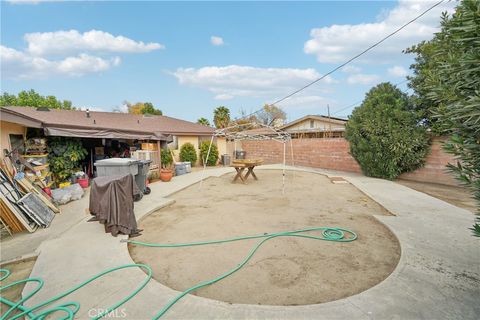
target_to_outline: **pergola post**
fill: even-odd
[[[283,164],[282,181],[282,194],[286,193],[285,192],[285,180],[286,162],[286,142],[284,139],[283,146]]]
[[[203,168],[201,180],[199,185],[201,189],[203,182],[206,168],[210,153],[214,138],[215,135],[212,135],[209,146],[207,154],[206,159],[203,159],[204,164],[204,168]]]

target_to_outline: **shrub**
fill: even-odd
[[[54,180],[57,184],[65,181],[71,177],[76,172],[80,170],[80,161],[83,160],[88,153],[86,149],[83,147],[80,139],[59,137],[48,138],[48,144],[47,148],[48,154],[49,167],[53,175]]]
[[[180,151],[179,158],[180,156],[180,161],[185,162],[190,162],[193,166],[197,160],[197,151],[196,151],[194,146],[190,143],[186,143],[181,146]]]
[[[161,164],[162,168],[166,169],[166,168],[170,167],[173,162],[173,158],[169,149],[167,148],[163,148],[161,151],[160,156],[161,154]]]
[[[477,202],[477,215],[472,230],[475,236],[480,237],[480,86],[480,40],[480,2],[476,0],[459,1],[453,15],[442,14],[441,29],[430,41],[421,43],[407,50],[416,54],[415,62],[412,66],[414,74],[410,79],[409,87],[413,88],[428,116],[430,121],[436,125],[432,128],[440,134],[450,136],[444,147],[446,151],[454,155],[455,161],[447,167],[453,172],[460,182],[471,190],[474,198]]]
[[[210,153],[208,157],[207,164],[207,166],[214,166],[217,164],[218,158],[218,149],[216,145],[212,143]],[[204,164],[207,157],[208,150],[209,150],[210,143],[209,141],[205,141],[201,143],[200,148],[200,153],[202,161],[202,164]]]
[[[346,137],[349,142],[352,155],[359,163],[364,174],[368,176],[390,179],[394,179],[402,173],[414,170],[423,165],[426,156],[429,150],[429,140],[425,128],[419,124],[420,120],[417,114],[409,108],[409,101],[408,96],[389,83],[382,83],[370,90],[361,105],[352,112],[346,127]]]

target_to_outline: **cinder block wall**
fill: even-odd
[[[294,159],[294,165],[361,173],[360,167],[356,161],[350,154],[350,150],[348,141],[342,138],[333,138],[329,139],[292,139]],[[401,179],[450,185],[459,185],[451,174],[446,171],[446,165],[449,163],[455,163],[453,157],[443,151],[441,145],[445,138],[435,138],[432,143],[431,152],[427,157],[425,166],[413,172],[400,175]],[[242,147],[247,153],[247,158],[263,158],[266,164],[283,163],[283,144],[275,141],[267,141],[242,141]],[[291,145],[287,142],[286,149],[286,161],[288,165],[292,164],[291,151]]]

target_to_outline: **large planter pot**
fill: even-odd
[[[172,179],[173,175],[173,171],[168,169],[161,169],[160,172],[160,180],[162,180],[164,182],[168,182]]]

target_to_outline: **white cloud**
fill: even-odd
[[[341,70],[346,73],[357,73],[361,72],[362,69],[359,67],[352,65],[345,65]]]
[[[220,46],[224,45],[224,41],[222,37],[216,36],[211,36],[210,41],[212,45],[216,46]]]
[[[26,79],[39,78],[45,78],[54,75],[81,76],[90,73],[102,72],[120,64],[121,61],[119,57],[115,57],[108,59],[97,57],[82,53],[77,56],[67,57],[63,59],[56,60],[52,60],[41,57],[32,56],[26,53],[10,48],[4,46],[0,46],[0,50],[1,70],[3,75],[8,78]]]
[[[263,68],[247,66],[231,65],[227,66],[210,66],[199,68],[179,68],[173,74],[178,80],[180,84],[192,86],[205,89],[215,94],[216,99],[223,100],[241,96],[262,97],[271,97],[286,94],[320,77],[320,75],[315,69],[275,68]],[[328,84],[336,82],[332,77],[327,77],[318,84]]]
[[[229,100],[234,98],[235,97],[229,94],[219,94],[214,97],[215,100]]]
[[[408,72],[404,67],[400,66],[394,66],[388,69],[388,74],[395,77],[404,77],[408,75]]]
[[[346,81],[350,84],[360,84],[364,85],[373,84],[377,82],[379,82],[380,78],[378,75],[370,74],[364,74],[358,73],[360,74],[356,74],[349,76]]]
[[[68,31],[61,31],[38,33],[40,32],[24,34],[24,39],[27,43],[28,47],[27,51],[33,55],[39,56],[69,54],[79,52],[104,52],[127,53],[135,53],[148,52],[153,50],[164,49],[163,45],[159,43],[145,43],[141,41],[136,41],[123,36],[115,36],[107,32],[96,30],[92,30],[82,33],[76,30],[70,30]]]
[[[399,27],[431,6],[435,2],[422,0],[411,1],[407,0],[400,0],[395,8],[381,15],[381,20],[377,22],[352,25],[334,25],[312,29],[310,33],[311,39],[304,44],[304,53],[316,55],[319,62],[326,63],[342,63],[392,32]],[[361,62],[385,62],[392,61],[402,55],[402,50],[423,40],[427,40],[433,37],[434,33],[439,30],[441,11],[453,12],[456,3],[452,1],[441,4],[413,23],[362,57]]]
[[[277,105],[287,110],[316,110],[315,113],[326,113],[327,104],[332,104],[336,101],[321,96],[315,95],[305,95],[301,93],[299,95],[295,95],[288,99],[281,102],[281,103]]]
[[[93,30],[83,33],[73,30],[68,31],[62,31],[39,33],[29,33],[24,35],[27,45],[27,49],[22,51],[0,45],[1,71],[6,78],[26,79],[39,78],[46,78],[57,75],[72,76],[81,76],[85,74],[103,72],[121,64],[121,58],[111,53],[140,53],[165,48],[160,43],[146,43],[130,39],[123,36],[115,36],[103,31]],[[99,56],[90,54],[90,52],[99,52]],[[105,56],[108,52],[111,56]]]

